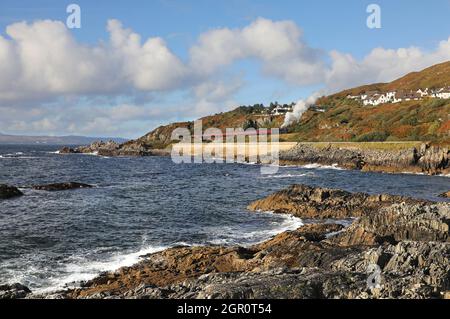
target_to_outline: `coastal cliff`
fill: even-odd
[[[373,171],[393,173],[401,173],[405,172],[416,173],[422,173],[431,175],[444,174],[450,174],[450,151],[449,147],[443,146],[434,146],[424,143],[418,147],[414,147],[403,149],[374,149],[358,147],[358,143],[355,143],[350,146],[342,146],[330,143],[325,147],[317,147],[312,143],[299,143],[294,148],[280,153],[280,162],[283,164],[294,164],[298,165],[311,164],[334,165],[347,169],[355,169],[365,171]]]
[[[45,295],[27,295],[36,298],[297,298],[448,298],[450,289],[449,272],[450,241],[449,236],[450,203],[438,203],[391,195],[374,195],[301,185],[294,185],[248,205],[250,210],[270,210],[276,213],[287,213],[303,218],[306,224],[296,230],[282,233],[265,242],[247,247],[204,246],[200,247],[179,246],[144,256],[142,261],[133,266],[102,274],[78,288]],[[373,285],[368,281],[374,278],[373,267],[380,270]],[[352,221],[350,227],[341,221]]]

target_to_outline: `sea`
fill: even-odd
[[[0,145],[0,183],[18,186],[25,196],[0,201],[0,284],[20,282],[35,292],[48,292],[79,285],[82,281],[91,279],[100,273],[132,265],[140,260],[141,256],[179,245],[239,245],[246,246],[266,240],[279,233],[300,227],[305,221],[295,217],[267,212],[250,212],[246,208],[251,202],[293,184],[300,184],[336,188],[357,192],[398,194],[436,201],[447,201],[437,195],[450,189],[450,177],[406,174],[387,174],[339,169],[335,166],[308,165],[279,167],[278,173],[262,176],[260,166],[255,164],[197,164],[176,164],[168,157],[111,157],[83,154],[58,154],[58,146],[40,145]],[[91,184],[94,188],[52,192],[32,190],[29,186],[70,181]]]

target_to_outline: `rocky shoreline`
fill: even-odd
[[[291,149],[279,152],[279,160],[281,165],[305,165],[310,164],[331,165],[346,169],[392,173],[418,173],[430,175],[450,175],[450,148],[442,146],[433,146],[424,142],[419,148],[413,147],[407,149],[389,150],[366,149],[355,147],[342,147],[337,144],[331,144],[322,148],[317,147],[312,143],[299,143]],[[95,142],[90,145],[73,148],[65,147],[59,150],[60,154],[82,153],[87,154],[96,154],[102,156],[170,156],[170,147],[165,149],[154,149],[139,139],[121,144],[112,141],[106,142]]]
[[[390,173],[421,173],[431,175],[436,175],[441,174],[446,175],[450,173],[450,148],[441,146],[433,146],[424,142],[419,148],[413,147],[409,149],[393,150],[385,150],[365,149],[353,147],[341,147],[331,144],[323,148],[318,148],[309,143],[299,143],[294,148],[280,153],[280,163],[284,165],[290,164],[299,165],[311,164],[332,165],[336,165],[341,168]]]
[[[306,224],[294,231],[284,232],[262,243],[246,247],[205,246],[201,247],[176,247],[144,256],[141,262],[133,266],[102,274],[78,288],[42,295],[27,293],[23,286],[18,285],[18,297],[35,298],[363,298],[450,298],[450,242],[449,235],[450,203],[433,202],[392,195],[372,195],[301,185],[294,185],[248,205],[249,210],[268,210],[278,213],[290,214],[303,218]],[[13,286],[0,288],[0,295],[14,297]],[[344,219],[354,220],[348,228],[340,223]]]
[[[101,141],[97,141],[87,146],[81,146],[74,148],[68,147],[64,147],[59,150],[59,154],[94,154],[102,156],[166,156],[170,155],[170,151],[162,149],[154,149],[149,147],[144,143],[140,141],[129,141],[125,143],[121,144],[111,141],[105,142]]]

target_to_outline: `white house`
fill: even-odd
[[[422,97],[427,96],[429,95],[428,88],[425,88],[425,90],[419,89],[415,92]]]
[[[271,114],[274,115],[282,115],[287,113],[288,112],[292,112],[292,107],[290,106],[286,106],[278,105],[272,110]]]
[[[401,91],[391,91],[383,93],[378,91],[371,91],[363,93],[358,96],[348,95],[347,98],[352,99],[360,99],[364,106],[371,105],[375,106],[386,103],[396,103],[404,101],[419,100],[423,99],[425,97],[429,97],[443,99],[450,99],[450,87],[446,87],[436,90],[430,90],[427,88],[423,89],[419,89],[416,91],[411,91],[407,92]]]
[[[395,96],[395,92],[387,92],[389,93],[380,94],[376,93],[370,96],[363,100],[363,103],[365,106],[370,105],[377,106],[377,105],[391,102]]]
[[[434,97],[442,99],[449,99],[450,97],[450,87],[446,87],[448,88],[442,88],[433,94],[434,96]]]

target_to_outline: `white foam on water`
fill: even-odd
[[[304,177],[306,176],[311,177],[315,176],[315,174],[310,172],[308,173],[292,174],[288,174],[270,175],[262,177],[260,177],[264,179],[273,178],[289,178],[300,177]]]
[[[257,213],[273,215],[276,219],[282,219],[279,221],[274,221],[271,223],[275,226],[269,229],[249,231],[243,231],[234,227],[217,227],[217,232],[211,229],[211,233],[219,238],[214,239],[209,241],[208,244],[219,245],[235,245],[250,246],[267,240],[274,236],[286,231],[290,231],[295,230],[304,225],[304,222],[300,218],[287,214],[276,214],[272,211],[257,211]]]
[[[83,260],[83,257],[79,257],[80,261],[66,264],[64,271],[65,275],[48,278],[50,279],[46,286],[42,288],[33,290],[37,293],[46,293],[77,286],[82,281],[91,280],[103,272],[107,272],[114,271],[122,267],[128,267],[137,263],[141,260],[141,256],[161,251],[170,247],[168,246],[148,246],[135,252],[124,254],[117,254],[104,261],[93,261]]]
[[[335,163],[331,165],[324,165],[316,163],[312,163],[312,164],[301,165],[300,167],[310,169],[329,169],[342,170],[346,170],[343,168],[339,167],[337,163]]]
[[[35,159],[39,157],[33,156],[25,156],[9,155],[0,155],[0,158],[5,159]]]

